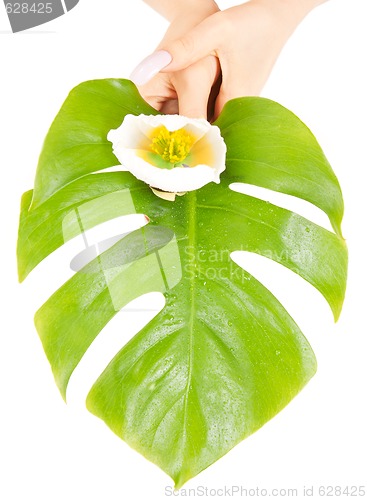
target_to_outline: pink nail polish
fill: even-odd
[[[135,68],[130,77],[131,80],[137,85],[143,85],[149,81],[172,61],[172,57],[170,53],[164,50],[160,50],[153,53],[147,57]]]

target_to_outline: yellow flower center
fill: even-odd
[[[184,128],[171,132],[163,125],[154,129],[152,136],[152,141],[150,145],[151,151],[159,155],[164,160],[173,164],[181,163],[188,155],[196,139],[193,135],[188,132]]]

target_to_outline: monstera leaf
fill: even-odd
[[[340,228],[343,211],[341,191],[335,176],[314,136],[298,118],[277,103],[261,98],[248,97],[230,101],[216,122],[227,145],[226,169],[219,185],[212,183],[170,202],[158,198],[147,185],[125,171],[97,172],[118,163],[106,138],[108,131],[119,126],[127,113],[157,114],[140,97],[132,83],[125,80],[103,80],[83,83],[71,92],[51,127],[40,158],[34,189],[23,196],[18,245],[19,276],[22,281],[34,267],[66,241],[96,225],[122,215],[145,214],[149,223],[122,237],[78,272],[48,299],[36,314],[35,323],[59,389],[64,399],[70,376],[95,338],[120,309],[137,297],[152,291],[161,292],[165,298],[165,307],[122,348],[93,385],[87,399],[87,408],[103,420],[120,437],[171,476],[178,487],[200,472],[265,423],[290,402],[315,373],[316,363],[312,349],[293,320],[273,295],[260,283],[231,259],[231,252],[238,250],[253,252],[272,259],[298,274],[310,283],[326,298],[337,320],[342,306],[346,286],[347,252]],[[250,183],[304,199],[323,210],[328,216],[335,231],[331,232],[288,210],[229,189],[232,182]]]

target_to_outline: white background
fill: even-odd
[[[1,426],[0,497],[9,500],[110,499],[164,498],[164,488],[173,484],[168,476],[121,441],[100,421],[84,410],[81,395],[85,394],[92,379],[87,367],[71,383],[69,407],[64,404],[57,390],[33,324],[33,314],[46,298],[71,275],[67,262],[79,247],[76,241],[39,266],[22,286],[17,284],[15,250],[20,195],[32,187],[39,152],[47,129],[70,89],[83,80],[111,77],[128,77],[135,65],[154,48],[163,34],[166,23],[139,0],[81,0],[79,5],[68,14],[46,25],[15,35],[11,33],[4,9],[0,5],[0,20],[1,218],[2,232],[1,259],[4,265],[1,280]],[[318,292],[288,271],[256,257],[247,259],[247,268],[270,288],[295,318],[313,347],[319,362],[318,373],[296,399],[268,424],[184,486],[187,490],[201,485],[212,489],[235,485],[251,488],[298,488],[298,496],[302,496],[303,486],[334,485],[348,486],[366,484],[366,355],[366,222],[365,213],[367,176],[366,33],[367,6],[364,0],[332,0],[314,11],[301,25],[284,50],[263,93],[294,111],[312,130],[320,142],[342,185],[346,207],[343,229],[350,251],[348,292],[340,321],[335,326],[327,305]],[[283,206],[299,209],[300,213],[321,224],[326,224],[325,217],[308,205],[285,197]],[[118,314],[109,328],[115,344],[106,349],[116,350],[128,339],[122,335],[121,322],[133,316]],[[98,356],[98,348],[88,361],[91,367]],[[267,198],[278,202],[280,196]]]

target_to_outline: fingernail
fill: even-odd
[[[160,50],[153,53],[144,59],[132,72],[130,77],[131,81],[137,85],[143,85],[151,79],[164,68],[172,61],[172,57],[170,53],[164,50]]]

